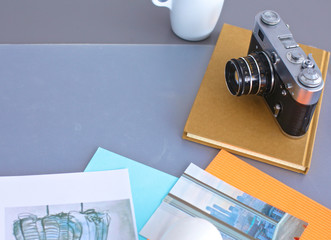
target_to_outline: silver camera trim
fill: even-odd
[[[293,99],[298,102],[305,105],[311,105],[317,103],[320,97],[324,84],[320,71],[311,55],[307,56],[303,50],[299,46],[294,39],[293,36],[288,27],[275,11],[267,10],[257,14],[255,17],[255,22],[253,34],[262,48],[262,50],[268,54],[274,68],[283,82],[286,88],[290,93]],[[302,77],[302,73],[304,69],[301,64],[295,63],[288,58],[289,54],[293,54],[294,50],[296,55],[302,55],[306,61],[306,58],[314,63],[312,67],[319,76],[320,85],[309,87],[304,85],[299,81],[299,77]],[[265,18],[266,15],[271,15],[278,16],[280,19],[273,19],[270,24]],[[260,36],[261,32],[263,35],[263,41]]]

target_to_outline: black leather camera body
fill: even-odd
[[[307,131],[317,103],[320,97],[324,84],[319,70],[311,54],[307,56],[295,41],[287,25],[282,21],[277,13],[273,11],[267,10],[256,15],[255,20],[255,24],[251,39],[247,56],[236,59],[232,59],[226,64],[225,75],[227,87],[231,94],[237,96],[253,94],[263,96],[272,113],[281,129],[287,136],[294,137],[302,137]]]

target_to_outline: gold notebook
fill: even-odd
[[[247,55],[249,45],[252,32],[232,25],[224,24],[196,98],[193,105],[184,129],[183,138],[189,140],[217,148],[222,148],[234,153],[300,173],[307,173],[310,165],[315,137],[321,105],[322,95],[318,103],[308,131],[304,136],[298,139],[289,138],[282,133],[270,111],[265,103],[263,97],[252,95],[237,97],[230,94],[226,86],[224,72],[226,62],[233,58],[238,58]],[[299,45],[307,54],[311,52],[322,73],[323,79],[325,79],[327,71],[330,53],[326,51],[308,46]]]

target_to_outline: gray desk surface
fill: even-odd
[[[213,50],[217,37],[224,22],[251,29],[255,13],[264,9],[275,9],[288,22],[297,41],[331,51],[329,26],[331,19],[329,12],[331,5],[329,1],[300,1],[226,0],[220,20],[212,36],[207,40],[196,43],[186,42],[174,36],[170,29],[168,9],[155,7],[149,0],[132,1],[124,0],[97,0],[48,1],[36,0],[23,1],[2,0],[0,4],[0,43],[118,43],[107,45],[0,45],[0,110],[0,176],[70,172],[82,171],[99,146],[179,177],[191,161],[204,169],[216,154],[217,150],[181,139],[182,130]],[[331,112],[328,106],[331,102],[331,86],[327,82],[324,96],[310,172],[305,176],[245,158],[242,159],[331,209],[330,132]],[[330,73],[326,81],[331,81]]]

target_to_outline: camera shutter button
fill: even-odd
[[[302,67],[305,68],[313,68],[314,66],[313,60],[312,62],[310,59],[305,59],[303,62]]]

